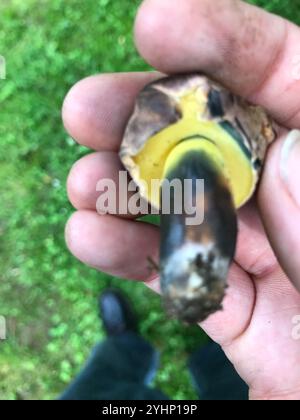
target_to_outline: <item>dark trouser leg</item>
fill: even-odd
[[[189,368],[192,375],[193,381],[202,400],[248,400],[249,391],[248,387],[245,383],[239,376],[225,355],[221,347],[214,343],[212,343],[200,349],[191,356],[189,363]]]
[[[96,346],[91,355],[85,367],[74,381],[63,394],[59,399],[64,400],[133,400],[150,399],[154,400],[165,399],[169,399],[159,391],[149,388],[148,385],[153,377],[158,363],[158,354],[151,346],[135,333],[128,332],[117,336],[110,337],[103,343]]]

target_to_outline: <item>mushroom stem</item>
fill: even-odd
[[[214,142],[208,139],[200,139],[196,137],[182,142],[172,151],[167,160],[165,168],[164,180],[161,190],[162,213],[161,218],[161,247],[160,251],[161,269],[161,287],[166,307],[170,315],[189,323],[194,323],[203,321],[211,314],[222,308],[222,301],[225,294],[228,271],[234,256],[237,236],[237,219],[231,192],[222,157]],[[169,214],[163,210],[166,198],[169,202]],[[180,181],[181,190],[177,190],[173,180]],[[191,208],[195,214],[190,213]]]

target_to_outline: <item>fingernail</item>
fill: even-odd
[[[292,130],[288,135],[282,147],[280,163],[280,174],[282,179],[292,198],[300,208],[300,130]]]

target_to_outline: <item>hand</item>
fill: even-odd
[[[300,399],[300,341],[292,338],[293,318],[300,313],[300,296],[292,283],[300,290],[300,174],[300,132],[293,132],[294,141],[286,140],[287,130],[283,128],[280,138],[270,149],[264,173],[256,199],[239,212],[239,238],[236,256],[229,279],[230,287],[225,303],[225,310],[211,317],[202,326],[216,342],[220,343],[242,377],[250,386],[250,399]],[[233,91],[266,108],[283,127],[300,129],[300,29],[287,21],[237,0],[145,0],[139,12],[136,23],[136,43],[143,57],[158,70],[165,73],[204,72]],[[159,235],[157,228],[144,223],[136,223],[132,217],[101,216],[96,213],[96,183],[102,178],[118,179],[118,171],[122,168],[117,154],[126,123],[131,113],[136,95],[145,84],[160,76],[156,73],[146,74],[137,73],[94,76],[79,82],[69,93],[63,106],[63,116],[66,129],[78,142],[97,151],[74,164],[68,182],[69,198],[77,210],[69,221],[66,230],[66,237],[69,248],[78,259],[91,266],[118,276],[144,281],[154,289],[158,290],[158,279],[149,276],[147,257],[157,258]]]

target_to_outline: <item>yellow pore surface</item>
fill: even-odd
[[[163,181],[166,167],[174,167],[184,153],[192,150],[205,152],[219,169],[223,168],[223,175],[228,179],[236,208],[241,207],[251,195],[256,183],[255,174],[250,162],[234,138],[215,122],[203,119],[202,114],[207,103],[193,92],[180,99],[180,106],[183,116],[181,120],[163,130],[149,139],[139,153],[133,159],[139,170],[138,179],[134,179],[141,188],[142,195],[156,208],[160,208],[160,192],[157,188],[157,180]],[[185,146],[183,140],[194,136],[201,136],[208,139],[199,138],[192,141],[188,140]]]

